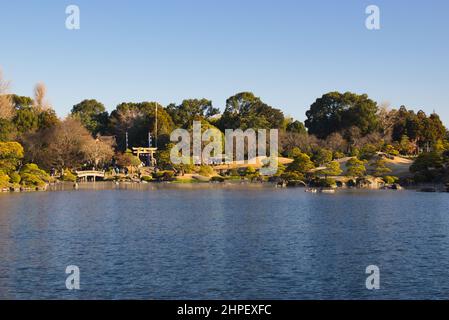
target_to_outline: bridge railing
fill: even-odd
[[[79,177],[86,176],[95,176],[104,177],[105,175],[105,171],[85,170],[87,171],[76,171],[76,175]]]

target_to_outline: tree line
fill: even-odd
[[[279,155],[294,159],[289,168],[279,168],[282,174],[300,178],[313,167],[327,167],[329,176],[340,171],[334,163],[337,159],[348,156],[357,159],[351,161],[370,161],[378,151],[390,155],[400,155],[418,157],[418,164],[411,168],[421,180],[431,180],[445,175],[449,146],[448,132],[437,114],[426,115],[423,111],[415,112],[402,105],[397,109],[384,105],[380,105],[365,94],[329,92],[316,99],[306,113],[306,119],[304,123],[287,116],[280,108],[271,106],[251,92],[237,93],[226,100],[223,111],[213,105],[212,101],[204,98],[183,100],[180,104],[162,105],[156,102],[123,102],[109,113],[101,102],[94,99],[86,99],[73,106],[69,116],[60,120],[47,100],[45,84],[36,84],[33,97],[22,96],[8,93],[8,84],[0,74],[0,169],[4,180],[19,172],[25,164],[32,164],[46,172],[53,170],[72,170],[88,166],[97,167],[116,165],[128,166],[140,163],[126,148],[148,146],[148,134],[151,133],[154,139],[157,132],[159,166],[163,169],[173,168],[167,159],[167,151],[170,146],[170,133],[176,128],[190,129],[194,120],[201,121],[206,128],[215,127],[223,132],[227,129],[279,129]],[[353,163],[353,173],[362,174],[364,170],[359,163]],[[377,165],[379,175],[388,173],[380,161]],[[431,173],[434,165],[439,171]]]

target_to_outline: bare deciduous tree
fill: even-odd
[[[51,142],[49,145],[49,154],[51,155],[53,162],[53,166],[59,169],[70,168],[75,168],[85,161],[83,149],[84,145],[93,139],[87,129],[83,127],[80,121],[69,117],[55,127],[50,136]]]
[[[281,132],[279,139],[281,147],[283,153],[287,153],[297,147],[303,152],[307,153],[312,151],[312,148],[316,147],[319,143],[319,139],[312,135],[296,133],[292,132]]]
[[[35,86],[34,93],[34,103],[36,108],[41,111],[44,111],[50,108],[49,104],[46,100],[46,95],[47,91],[46,87],[44,83],[39,83]]]
[[[325,148],[336,151],[345,152],[346,152],[348,148],[348,144],[347,142],[340,133],[336,132],[329,135],[324,142],[324,144]]]
[[[9,120],[13,118],[15,112],[13,102],[11,97],[7,92],[9,88],[9,82],[5,80],[4,80],[2,71],[0,68],[0,119],[5,119]]]
[[[359,145],[359,141],[362,137],[363,136],[361,132],[360,128],[359,128],[355,126],[351,126],[351,127],[345,130],[344,135],[345,138],[348,142],[351,147],[355,147]]]
[[[27,134],[22,137],[22,143],[24,144],[28,161],[31,161],[48,170],[54,168],[59,170],[69,168],[75,168],[84,162],[84,154],[82,150],[84,145],[93,139],[88,131],[81,124],[78,120],[72,118],[68,118],[52,127],[32,133]]]
[[[391,141],[392,139],[392,134],[394,126],[397,120],[397,117],[398,111],[394,109],[391,109],[390,104],[387,102],[383,102],[380,106],[377,114],[381,131],[383,138],[387,141]]]
[[[112,145],[98,138],[96,139],[87,140],[85,144],[82,147],[82,151],[84,155],[84,159],[90,164],[94,165],[96,169],[100,164],[108,163],[114,155],[114,151]]]
[[[49,128],[24,135],[21,142],[24,144],[27,156],[27,160],[39,164],[39,166],[48,170],[54,168],[59,170],[69,168],[69,169],[78,168],[87,163],[96,166],[100,164],[105,163],[112,159],[114,152],[111,143],[92,138],[89,132],[81,123],[77,118],[69,117],[63,121]]]

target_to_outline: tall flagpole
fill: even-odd
[[[158,123],[157,119],[158,109],[158,105],[156,102],[156,107],[155,111],[156,109],[155,118],[155,146],[157,149],[157,137],[158,131],[157,133],[158,127],[157,129]]]
[[[125,142],[126,146],[125,152],[128,148],[128,131],[126,131],[126,139],[125,137],[126,143]]]

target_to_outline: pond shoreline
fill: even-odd
[[[200,181],[194,182],[179,182],[175,181],[171,182],[121,182],[100,181],[96,182],[82,182],[78,183],[62,182],[52,183],[40,188],[17,188],[6,190],[0,190],[0,194],[17,193],[51,192],[60,191],[76,191],[81,190],[85,191],[92,190],[112,190],[116,189],[137,190],[152,190],[172,188],[175,189],[210,189],[218,187],[227,188],[231,188],[236,187],[252,189],[256,188],[271,189],[298,189],[307,192],[332,193],[351,190],[382,191],[399,191],[404,190],[422,192],[449,192],[448,188],[443,184],[424,184],[402,187],[398,189],[390,188],[378,188],[346,187],[325,188],[315,187],[293,186],[280,186],[274,182],[229,181],[223,182],[204,182]]]

